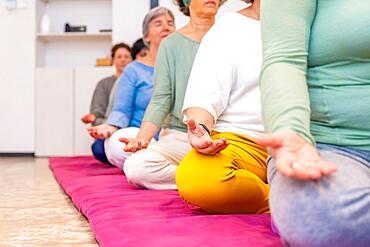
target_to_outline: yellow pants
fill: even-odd
[[[229,142],[229,146],[218,154],[214,155],[206,155],[198,153],[194,150],[190,151],[180,163],[176,173],[176,182],[180,196],[187,202],[200,207],[206,211],[212,213],[269,213],[268,199],[269,197],[269,187],[267,183],[266,167],[267,150],[261,146],[244,136],[233,133],[223,133],[213,132],[212,137],[214,140],[224,138]]]

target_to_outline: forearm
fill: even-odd
[[[261,85],[262,107],[263,119],[266,131],[273,133],[283,129],[289,129],[294,131],[311,143],[315,143],[310,133],[310,106],[308,91],[305,81],[305,74],[286,64],[276,64],[266,69],[261,78],[261,81],[269,83],[262,83]],[[286,78],[286,74],[290,74],[290,78]]]
[[[156,125],[153,123],[148,121],[144,121],[141,126],[140,130],[137,136],[137,139],[145,140],[149,142],[152,140],[152,139],[156,134],[159,130],[160,128]]]
[[[95,118],[97,119],[93,122],[93,126],[95,126],[100,125],[105,123],[105,118]]]
[[[112,111],[109,115],[109,116],[106,122],[108,125],[115,126],[119,128],[124,128],[129,127],[131,115],[130,114],[126,114],[122,112],[118,111]]]
[[[104,117],[104,113],[105,114],[108,102],[108,100],[102,88],[98,87],[94,93],[94,95],[91,102],[90,109],[90,113],[95,115],[99,118],[100,117]]]
[[[211,131],[214,125],[214,119],[211,113],[210,113],[202,108],[196,107],[192,107],[185,110],[184,113],[188,120],[189,119],[193,119],[195,122],[205,124]]]
[[[317,0],[303,0],[299,1],[283,0],[279,1],[271,0],[266,0],[261,3],[261,24],[264,59],[260,82],[261,90],[263,120],[266,130],[270,132],[276,132],[282,129],[289,129],[294,131],[310,142],[314,144],[314,140],[310,133],[310,104],[308,92],[306,74],[308,63],[309,43],[311,28],[315,16]]]

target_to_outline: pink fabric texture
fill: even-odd
[[[72,157],[68,158],[50,158],[50,167],[59,184],[70,197],[75,205],[87,218],[98,242],[102,246],[123,246],[127,247],[140,246],[165,247],[167,246],[184,247],[200,246],[204,247],[265,246],[282,246],[278,237],[271,232],[270,215],[209,215],[196,208],[185,203],[179,197],[177,191],[156,191],[136,189],[128,184],[122,171],[117,168],[103,164],[91,157]]]

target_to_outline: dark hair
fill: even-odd
[[[186,16],[190,16],[190,14],[189,7],[184,4],[183,1],[184,0],[174,0],[174,3],[179,6],[179,8],[180,12],[181,12]],[[228,0],[220,0],[220,6],[226,2]]]
[[[137,40],[136,40],[132,46],[131,53],[132,58],[135,60],[137,55],[141,50],[146,49],[147,49],[147,48],[142,38],[141,38]]]
[[[118,43],[114,45],[111,50],[111,56],[113,60],[114,58],[114,57],[118,49],[123,48],[127,50],[131,53],[132,52],[130,46],[126,45],[128,44],[122,43]]]

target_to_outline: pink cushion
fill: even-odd
[[[282,246],[278,237],[272,233],[270,226],[270,215],[209,215],[194,207],[189,206],[179,198],[177,191],[155,191],[135,189],[128,184],[122,171],[116,168],[103,164],[91,157],[72,157],[70,158],[50,158],[50,166],[57,180],[64,190],[71,198],[76,207],[87,217],[97,240],[101,246],[153,246],[157,247],[174,246],[178,247],[189,246],[210,246],[215,247],[220,246],[224,247],[245,246]]]

